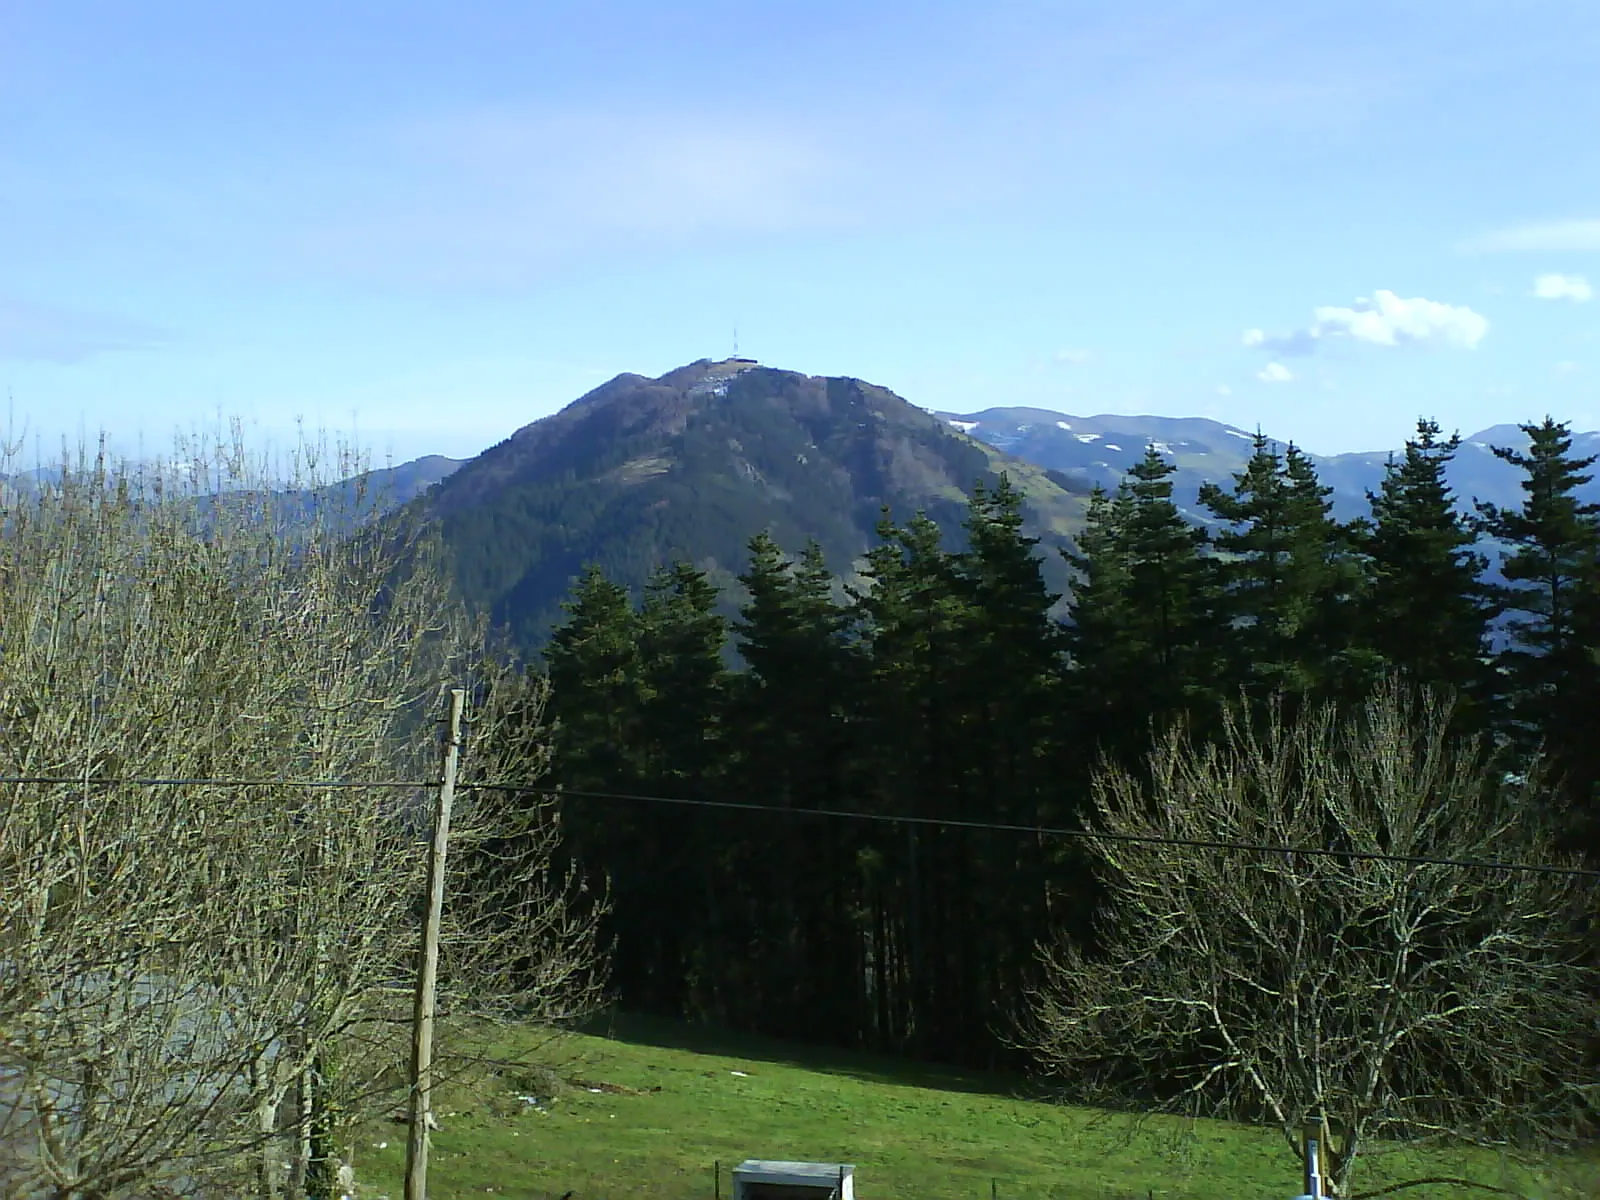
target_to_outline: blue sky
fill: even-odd
[[[0,383],[11,392],[13,425],[47,445],[105,428],[120,446],[240,415],[263,437],[289,437],[296,420],[357,436],[378,459],[473,454],[622,370],[652,375],[738,347],[772,366],[872,379],[925,406],[963,410],[1018,403],[1063,411],[1209,415],[1326,453],[1397,446],[1422,414],[1462,431],[1550,414],[1588,430],[1600,419],[1600,17],[1591,0],[1396,0],[1383,6],[1282,3],[705,3],[139,3],[0,0]]]

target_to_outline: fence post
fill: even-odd
[[[458,688],[450,692],[447,737],[428,868],[428,903],[424,923],[413,1014],[405,1200],[426,1200],[433,1040],[438,960],[439,929],[445,883],[445,860],[461,742],[461,731],[465,691]]]

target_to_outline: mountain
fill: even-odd
[[[307,512],[319,507],[357,523],[408,504],[459,469],[465,461],[437,455],[430,455],[393,466],[373,469],[314,489],[283,492],[279,495],[292,504],[305,506]]]
[[[747,540],[765,528],[791,553],[815,537],[833,569],[847,578],[870,543],[885,505],[898,522],[924,510],[956,545],[970,488],[1005,471],[1024,494],[1027,526],[1049,548],[1064,545],[1082,520],[1088,489],[971,437],[882,387],[856,379],[809,376],[736,359],[698,361],[654,379],[624,373],[460,466],[428,493],[424,504],[440,523],[464,597],[510,631],[523,648],[536,647],[561,618],[560,603],[585,564],[597,563],[616,581],[639,589],[656,567],[678,558],[695,563],[726,588],[747,565]],[[1063,590],[1067,573],[1057,554],[1043,555],[1055,590]]]
[[[394,466],[374,469],[358,477],[370,491],[382,496],[388,504],[397,505],[407,503],[459,469],[466,460],[453,459],[439,455],[429,455]],[[346,486],[354,481],[346,480],[335,486]]]
[[[397,465],[373,469],[311,489],[284,489],[275,494],[296,506],[305,506],[308,510],[315,504],[332,504],[340,512],[359,511],[363,517],[388,511],[408,503],[459,468],[463,461],[436,455],[429,455]],[[38,467],[8,475],[0,472],[0,495],[8,485],[19,495],[36,494],[40,485],[60,480],[62,473],[61,467]],[[115,470],[135,477],[154,463],[117,463]]]
[[[993,408],[970,414],[937,413],[953,427],[1006,452],[1056,472],[1080,486],[1100,485],[1112,491],[1150,443],[1177,464],[1173,498],[1193,520],[1210,523],[1211,517],[1196,503],[1200,484],[1209,481],[1228,487],[1233,473],[1242,469],[1252,450],[1252,433],[1208,419],[1107,415],[1085,417],[1033,408]],[[1470,511],[1474,498],[1513,508],[1521,503],[1521,471],[1493,456],[1492,445],[1526,449],[1527,437],[1515,424],[1493,426],[1464,439],[1447,475],[1463,510]],[[1368,512],[1366,491],[1379,489],[1389,455],[1403,452],[1397,449],[1312,457],[1323,483],[1334,489],[1332,499],[1336,514],[1345,520]],[[1578,456],[1600,454],[1600,432],[1574,434],[1573,451]],[[1583,489],[1587,499],[1600,501],[1600,478]]]

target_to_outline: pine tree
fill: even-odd
[[[635,611],[625,590],[593,567],[585,571],[566,606],[568,620],[553,636],[545,657],[551,683],[551,711],[556,720],[555,775],[570,793],[562,814],[575,852],[588,868],[604,872],[610,883],[612,905],[608,931],[615,939],[614,978],[620,991],[640,1009],[680,1016],[705,998],[691,994],[687,983],[698,967],[704,977],[718,956],[716,893],[719,842],[714,820],[700,813],[652,803],[573,794],[586,792],[704,798],[717,789],[726,669],[721,658],[726,625],[715,609],[716,592],[703,573],[684,563],[661,568],[650,581],[642,607]]]
[[[1511,641],[1498,659],[1507,690],[1514,737],[1525,753],[1541,741],[1565,777],[1566,821],[1575,839],[1594,833],[1597,789],[1600,785],[1600,505],[1581,502],[1576,492],[1593,477],[1585,472],[1597,458],[1573,458],[1568,427],[1548,417],[1541,423],[1520,425],[1531,441],[1527,453],[1495,446],[1494,455],[1524,471],[1522,505],[1516,510],[1478,503],[1480,529],[1510,549],[1500,564],[1505,583],[1495,593],[1511,618],[1506,624]]]
[[[625,589],[607,579],[598,566],[590,565],[575,584],[569,600],[563,605],[568,620],[554,633],[543,654],[551,687],[550,714],[555,720],[556,763],[560,778],[570,787],[586,790],[627,790],[637,785],[639,765],[633,755],[644,698],[638,620]]]
[[[969,668],[967,688],[977,746],[985,752],[980,770],[989,818],[1033,820],[1039,815],[1031,800],[1039,784],[1036,759],[1047,756],[1051,713],[1057,705],[1062,672],[1062,633],[1050,612],[1059,597],[1047,590],[1036,548],[1040,539],[1023,534],[1022,496],[1003,473],[993,489],[975,485],[965,523],[969,548],[955,558],[954,567],[966,597],[969,628],[962,640],[963,661]]]
[[[872,716],[865,740],[873,753],[875,804],[886,813],[968,822],[1001,820],[1033,825],[1060,796],[1055,754],[1061,681],[1060,634],[1050,612],[1055,599],[1044,583],[1034,540],[1022,532],[1022,496],[1003,476],[994,487],[975,487],[966,518],[967,547],[954,553],[943,548],[937,527],[920,515],[902,528],[885,522],[864,573],[871,584],[857,599],[871,660],[863,712]],[[884,999],[880,1028],[886,1041],[936,1056],[969,1060],[992,1051],[997,999],[1028,962],[1030,941],[1043,922],[1046,862],[1039,849],[957,825],[910,826],[876,838],[871,847],[882,917],[871,925],[875,993]]]
[[[870,749],[864,805],[881,814],[948,818],[958,816],[963,733],[957,664],[963,632],[971,623],[954,556],[943,547],[939,527],[921,513],[897,527],[885,512],[862,574],[867,586],[855,592],[855,609],[870,657],[860,705],[862,744]],[[953,886],[939,893],[939,882],[959,883],[959,872],[943,870],[950,840],[940,828],[875,829],[861,848],[867,878],[869,987],[874,1009],[873,1039],[883,1049],[951,1052],[943,1039],[961,1034],[944,1028],[948,925],[941,914],[962,906],[966,893]]]
[[[1447,687],[1481,702],[1486,682],[1484,663],[1492,607],[1480,580],[1487,560],[1474,549],[1478,535],[1457,511],[1445,473],[1460,444],[1459,434],[1441,442],[1439,424],[1422,418],[1400,461],[1389,460],[1379,492],[1367,492],[1372,514],[1360,544],[1372,563],[1372,587],[1363,600],[1362,641],[1388,664],[1409,674],[1417,683]]]
[[[1228,626],[1224,639],[1228,683],[1253,694],[1322,692],[1335,694],[1360,693],[1365,664],[1350,643],[1352,616],[1363,575],[1350,530],[1332,519],[1329,489],[1320,484],[1311,461],[1292,444],[1282,456],[1258,432],[1252,457],[1242,472],[1235,474],[1232,494],[1209,482],[1201,487],[1200,503],[1234,527],[1214,536],[1219,553],[1220,615]]]
[[[1210,657],[1215,645],[1215,633],[1210,627],[1212,563],[1202,555],[1209,539],[1203,529],[1186,521],[1172,499],[1174,464],[1167,462],[1152,444],[1121,485],[1126,507],[1122,533],[1128,574],[1128,600],[1134,624],[1133,638],[1144,650],[1145,704],[1152,714],[1173,710],[1210,691]]]
[[[963,755],[958,811],[971,820],[1038,826],[1072,820],[1077,814],[1061,787],[1060,766],[1071,740],[1063,722],[1064,665],[1061,627],[1051,613],[1058,598],[1045,584],[1036,539],[1023,533],[1023,497],[1003,473],[992,488],[975,485],[965,523],[968,547],[955,558],[956,575],[969,603],[954,692],[963,715]],[[949,1028],[968,1030],[963,1052],[969,1055],[983,1046],[971,1033],[1005,1018],[997,1002],[1032,965],[1034,941],[1049,924],[1046,877],[1057,856],[1038,840],[970,831],[951,838],[965,906],[954,914],[952,967],[961,971],[963,988],[947,990]]]
[[[719,762],[720,721],[728,671],[722,657],[728,624],[717,610],[717,590],[702,570],[681,562],[660,568],[648,582],[638,621],[641,678],[645,693],[643,736],[656,786],[669,795],[698,787]]]
[[[834,582],[818,545],[809,542],[796,563],[788,560],[768,532],[751,539],[749,568],[739,577],[749,596],[735,625],[740,653],[750,669],[737,678],[730,719],[737,794],[764,804],[799,809],[849,809],[859,762],[850,710],[856,699],[861,659],[849,638],[849,612],[834,601]],[[789,818],[751,818],[742,825],[739,886],[748,922],[743,960],[729,963],[742,1012],[735,1015],[740,1024],[781,1035],[850,1045],[870,1023],[856,925],[855,830],[836,821],[799,823]]]
[[[722,658],[727,624],[716,608],[718,591],[701,569],[679,562],[658,569],[648,582],[639,614],[639,649],[644,696],[639,733],[645,764],[644,788],[650,795],[689,799],[718,799],[725,772],[725,705],[728,670]],[[725,1019],[729,913],[722,901],[732,850],[729,816],[710,810],[653,804],[639,815],[642,837],[632,869],[646,886],[638,899],[641,927],[635,949],[649,953],[650,993],[661,1010],[697,1019]]]
[[[1085,693],[1095,707],[1111,706],[1133,691],[1139,657],[1136,621],[1131,607],[1132,575],[1127,548],[1130,503],[1125,493],[1114,498],[1097,484],[1091,493],[1084,527],[1076,539],[1077,553],[1063,551],[1063,556],[1075,572],[1069,606],[1069,623],[1064,632],[1064,643],[1077,678],[1094,682]]]
[[[1172,499],[1174,467],[1151,445],[1111,497],[1101,491],[1091,497],[1088,525],[1079,543],[1080,553],[1067,558],[1078,572],[1066,641],[1073,662],[1074,706],[1086,723],[1084,732],[1102,749],[1121,761],[1135,761],[1144,753],[1152,723],[1162,724],[1181,714],[1198,717],[1214,708],[1219,631],[1215,620],[1214,563],[1203,553],[1209,539],[1204,530],[1187,522]]]

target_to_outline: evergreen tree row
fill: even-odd
[[[1098,762],[1141,763],[1153,730],[1180,718],[1201,732],[1215,727],[1224,705],[1271,698],[1356,701],[1388,670],[1463,694],[1467,721],[1496,733],[1510,770],[1542,746],[1565,781],[1557,819],[1574,846],[1593,845],[1600,757],[1600,507],[1576,499],[1592,460],[1574,459],[1564,425],[1527,425],[1528,452],[1495,451],[1525,472],[1523,505],[1461,515],[1444,477],[1458,442],[1424,420],[1359,521],[1339,523],[1308,457],[1257,438],[1252,458],[1228,489],[1208,484],[1199,498],[1210,520],[1198,523],[1172,502],[1171,465],[1152,447],[1115,493],[1096,492],[1077,550],[1069,621],[1056,622],[1034,542],[1022,533],[1021,497],[1006,480],[971,497],[963,545],[947,546],[931,520],[883,521],[855,586],[841,587],[815,544],[791,558],[766,534],[752,540],[739,618],[726,622],[706,576],[682,563],[657,573],[639,605],[595,568],[578,580],[546,655],[569,848],[582,867],[610,879],[615,988],[624,1006],[810,1040],[972,1063],[993,1062],[1029,980],[1035,945],[1052,930],[1089,941],[1095,895],[1072,843],[1017,831],[1077,824]],[[747,811],[738,805],[864,815],[857,819]],[[627,796],[718,802],[729,807],[666,804]]]

